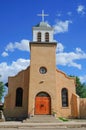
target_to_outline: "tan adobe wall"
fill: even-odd
[[[66,74],[61,71],[57,69],[56,72],[56,82],[57,96],[57,100],[58,98],[57,102],[58,106],[57,112],[57,116],[70,117],[72,116],[71,109],[71,105],[72,95],[73,93],[76,94],[75,89],[75,79],[67,76]],[[62,107],[62,101],[61,94],[62,88],[66,88],[68,91],[68,107]]]
[[[86,98],[80,98],[80,118],[86,118]]]
[[[9,86],[8,90],[8,94],[5,98],[4,113],[6,117],[17,117],[26,116],[27,114],[28,95],[29,81],[29,68],[27,68],[27,69],[20,72],[15,76],[13,77],[9,77],[9,81],[8,84],[9,82],[8,86]],[[23,103],[22,107],[16,107],[15,104],[16,100],[15,102],[16,98],[16,89],[19,88],[20,86],[23,90]]]
[[[56,94],[56,60],[55,56],[56,44],[52,43],[53,44],[47,43],[48,44],[44,43],[31,43],[31,55],[30,72],[30,81],[29,86],[30,84],[29,96],[28,109],[28,113],[30,113],[34,115],[35,111],[35,99],[36,95],[40,92],[45,92],[49,94],[51,98],[51,109],[53,109],[57,108],[57,104],[56,103],[57,99]],[[42,66],[46,68],[47,69],[47,73],[45,74],[41,74],[39,71],[40,67],[42,67]]]
[[[74,94],[72,94],[71,107],[72,118],[79,118],[80,116],[80,109],[79,105],[80,103],[80,99],[78,95]]]
[[[5,107],[4,112],[7,117],[16,117],[27,116],[29,113],[34,115],[35,111],[35,101],[36,95],[40,92],[44,92],[48,93],[51,99],[51,115],[53,112],[57,112],[57,117],[63,116],[61,117],[74,117],[78,116],[78,112],[77,109],[79,110],[77,106],[79,102],[78,101],[78,100],[75,89],[75,79],[67,76],[66,74],[56,68],[56,59],[55,55],[56,45],[55,43],[50,44],[42,43],[31,43],[31,47],[30,45],[31,51],[31,59],[30,68],[27,68],[26,70],[19,72],[16,76],[12,77],[9,77],[9,82],[8,87],[9,85],[8,94],[5,99]],[[23,106],[21,107],[15,107],[16,88],[20,87],[22,88],[24,93],[23,96]],[[62,88],[66,88],[68,91],[68,107],[62,107],[62,103],[61,92]],[[39,70],[40,67],[44,67],[47,69],[47,73],[43,74],[40,73]]]

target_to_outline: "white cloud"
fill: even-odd
[[[11,42],[6,46],[5,51],[14,51],[16,49],[23,51],[29,51],[29,40],[24,39],[19,42],[15,42],[13,43]]]
[[[74,52],[64,52],[64,48],[63,44],[58,42],[56,50],[56,65],[61,65],[71,67],[69,66],[75,67],[79,69],[83,68],[81,67],[83,66],[79,63],[77,63],[77,60],[86,59],[86,54],[85,52],[80,49],[82,48],[76,48]],[[23,59],[21,58],[16,61],[14,61],[9,65],[5,62],[0,63],[0,75],[2,75],[2,81],[5,82],[7,81],[8,76],[12,76],[16,74],[23,69],[24,69],[30,64],[30,60],[28,59]],[[27,41],[25,40],[24,42],[22,39],[20,43],[16,42],[14,44],[12,43],[8,44],[8,45],[6,49],[8,50],[6,51],[14,51],[14,49],[25,50],[26,50],[26,45],[27,47],[28,39]],[[29,51],[28,48],[27,51]],[[4,55],[6,55],[5,52]]]
[[[19,72],[20,71],[27,68],[28,65],[29,67],[30,61],[30,60],[19,58],[21,59],[16,60],[18,61],[13,61],[12,64],[9,65],[5,62],[0,63],[0,75],[3,77],[0,78],[2,82],[3,81],[5,84],[7,82],[8,76],[13,76]]]
[[[7,46],[6,45],[5,51],[12,51],[10,52],[14,51],[14,44],[10,42]]]
[[[84,52],[80,49],[82,48],[76,48],[76,52],[79,53],[80,52]]]
[[[75,68],[81,69],[81,64],[78,64],[74,62],[74,60],[78,59],[74,57],[76,54],[72,52],[68,53],[64,52],[66,53],[60,53],[56,55],[57,60],[56,64],[58,65],[69,66],[77,67]]]
[[[64,21],[57,21],[55,25],[54,26],[54,34],[61,33],[68,32],[68,28],[70,23],[72,23],[72,21],[68,20]]]
[[[57,41],[58,44],[57,45],[56,52],[63,52],[64,48],[65,47],[61,44],[63,43],[58,43]]]
[[[4,51],[1,55],[4,57],[7,57],[8,55],[8,53]]]
[[[81,59],[86,59],[86,53],[83,52],[81,49],[81,48],[76,48],[75,52],[69,52],[68,54],[67,52],[64,52],[64,48],[63,45],[60,43],[60,45],[59,45],[59,50],[61,49],[61,51],[57,51],[57,54],[56,54],[56,63],[57,65],[69,66],[69,67],[72,66],[72,67],[76,67],[76,68],[81,69],[82,68],[82,65],[77,63],[76,61],[78,60],[81,60]],[[60,47],[61,47],[61,48]],[[63,49],[62,49],[63,48]],[[58,50],[58,49],[57,49]],[[63,50],[63,51],[62,50]],[[61,52],[62,51],[62,52]]]
[[[86,83],[86,75],[82,76],[79,77],[81,82],[84,83]]]
[[[78,15],[79,14],[80,14],[84,15],[85,13],[85,7],[83,5],[79,5],[77,8]]]

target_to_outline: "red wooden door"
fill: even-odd
[[[35,106],[35,114],[41,115],[45,115],[50,114],[50,97],[36,97]]]

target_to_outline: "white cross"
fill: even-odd
[[[44,17],[47,16],[48,16],[48,14],[44,14],[44,10],[42,10],[42,14],[39,14],[37,15],[42,17],[42,22],[44,22]]]

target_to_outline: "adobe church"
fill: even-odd
[[[74,118],[79,117],[79,98],[76,94],[76,90],[75,92],[76,86],[75,79],[67,76],[65,73],[60,70],[56,68],[56,46],[58,46],[58,43],[56,43],[53,37],[54,33],[54,29],[47,23],[43,20],[39,24],[33,27],[33,41],[29,43],[30,47],[30,66],[25,70],[23,70],[16,75],[8,78],[8,93],[6,97],[5,98],[4,113],[5,117],[16,118],[26,118],[30,115],[51,115],[56,114],[57,117],[63,117]],[[43,13],[42,14],[44,17]]]

